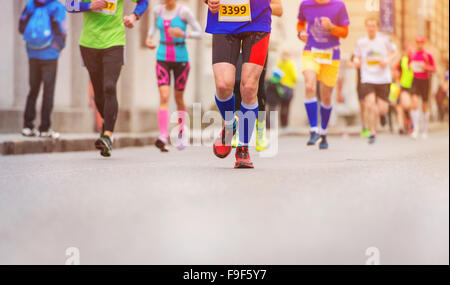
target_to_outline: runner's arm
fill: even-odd
[[[134,14],[139,18],[144,14],[147,9],[149,5],[148,0],[138,0],[137,3],[137,5],[133,13]]]
[[[201,39],[203,33],[201,25],[198,22],[190,9],[184,6],[181,12],[181,17],[190,25],[192,30],[190,32],[186,32],[185,37],[188,38],[197,39]]]
[[[270,3],[272,10],[272,14],[273,16],[282,17],[283,13],[283,9],[282,5],[281,0],[271,0],[271,5]]]
[[[306,21],[299,20],[297,24],[297,32],[299,33],[303,31],[306,31],[307,27]]]
[[[216,13],[218,13],[220,4],[219,0],[212,0],[212,1],[216,1],[215,2],[214,4],[210,4],[209,1],[211,1],[211,0],[204,0],[204,3],[207,4],[210,11],[211,12],[215,14]]]
[[[332,30],[331,28],[330,33],[334,36],[341,38],[345,38],[348,36],[349,30],[349,26],[339,26],[333,25]],[[299,20],[297,24],[297,29],[298,33],[302,32],[307,30],[307,24],[305,21]]]
[[[398,51],[396,50],[393,51],[392,50],[389,56],[388,61],[389,64],[396,61],[396,59],[398,55]]]
[[[390,65],[392,64],[390,63],[396,62],[396,60],[399,54],[398,51],[396,44],[394,43],[390,37],[386,38],[388,39],[387,43],[387,47],[389,51],[389,56],[387,60],[388,60],[387,64]]]
[[[147,35],[152,37],[156,34],[157,30],[157,23],[159,14],[160,6],[158,6],[154,8],[153,13],[153,18],[151,22],[151,24]]]
[[[425,69],[427,72],[431,72],[432,73],[436,72],[436,68],[433,56],[430,54],[428,54],[429,61],[426,64]]]
[[[347,26],[334,26],[330,31],[332,35],[343,39],[347,38],[349,30],[349,27]]]
[[[394,69],[401,74],[402,72],[401,60],[399,62],[398,60],[395,66]]]
[[[402,77],[402,72],[401,59],[399,62],[398,60],[394,67],[394,71],[395,71],[397,77],[400,78]]]
[[[362,52],[360,46],[360,41],[358,40],[354,53],[353,62],[354,64],[357,69],[361,68],[362,62]]]
[[[328,18],[321,20],[329,23],[328,27],[327,27],[332,35],[336,37],[344,39],[347,38],[349,32],[349,28],[350,22],[348,13],[345,5],[343,5],[338,15],[339,15],[337,21],[336,19],[336,24],[335,24]]]
[[[309,42],[308,41],[307,25],[306,21],[299,19],[298,23],[297,24],[297,37],[302,41],[305,43]]]
[[[82,2],[78,0],[66,0],[66,11],[69,13],[78,13],[90,11],[92,10],[90,8],[91,2]],[[79,6],[79,10],[78,8]]]

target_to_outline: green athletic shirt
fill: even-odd
[[[411,88],[413,83],[414,77],[414,72],[413,70],[409,68],[409,58],[408,56],[404,56],[401,61],[402,76],[401,77],[401,86],[404,88]]]
[[[124,0],[117,0],[117,8],[114,15],[109,15],[91,11],[83,13],[84,15],[84,20],[83,27],[79,44],[84,47],[96,49],[104,49],[116,46],[125,46],[126,42],[126,38],[125,27],[123,23],[123,12]],[[93,0],[81,0],[81,2],[90,2]],[[131,1],[135,2],[138,0],[133,0]]]

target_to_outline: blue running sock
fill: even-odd
[[[229,98],[228,98],[224,100],[218,98],[216,93],[215,100],[223,119],[225,120],[225,125],[229,126],[234,124],[235,118],[235,97],[233,93],[232,93]]]
[[[320,107],[321,118],[322,122],[321,123],[321,133],[322,135],[326,135],[327,133],[327,129],[329,121],[331,116],[332,108],[333,108],[332,105],[328,106],[324,106],[322,103]]]
[[[305,99],[305,105],[309,121],[311,127],[311,131],[318,132],[318,103],[317,98],[312,98],[314,99]]]
[[[238,111],[239,125],[239,136],[240,144],[247,147],[251,140],[256,122],[258,115],[258,102],[251,104],[246,104],[242,101],[240,111]]]

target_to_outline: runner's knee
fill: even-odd
[[[406,100],[402,102],[401,105],[404,111],[405,110],[409,110],[411,107],[411,102],[408,100],[407,102]]]
[[[233,93],[234,89],[233,83],[232,82],[228,82],[225,80],[218,80],[216,83],[217,92],[220,98],[220,96],[223,96],[228,97],[229,95]]]
[[[386,115],[388,113],[389,109],[389,105],[385,102],[379,102],[378,105],[378,111],[380,114],[381,115]]]
[[[369,94],[365,97],[364,101],[364,105],[369,107],[376,106],[376,98],[375,94]]]
[[[317,84],[316,84],[312,82],[307,82],[306,85],[306,90],[307,94],[316,94],[317,88]]]
[[[160,103],[163,104],[168,104],[170,99],[170,94],[167,94],[164,93],[160,94]]]
[[[258,84],[254,82],[243,82],[241,88],[243,100],[248,99],[252,99],[256,98],[258,90]]]
[[[116,96],[116,83],[112,81],[106,81],[104,85],[104,92],[106,97],[112,96]]]
[[[184,100],[183,96],[176,96],[175,99],[176,105],[179,106],[184,106],[185,102],[184,104]]]

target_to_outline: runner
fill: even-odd
[[[195,39],[200,39],[202,35],[202,29],[189,8],[181,4],[177,4],[177,0],[165,0],[165,4],[156,6],[153,11],[153,21],[149,31],[146,43],[147,47],[153,50],[157,47],[153,40],[157,30],[160,32],[160,43],[157,52],[157,63],[156,67],[160,98],[160,105],[158,113],[158,120],[160,135],[155,144],[162,152],[169,152],[167,147],[169,135],[169,111],[168,111],[171,92],[170,88],[171,82],[171,72],[174,72],[175,88],[175,100],[177,105],[178,115],[179,131],[177,148],[182,151],[186,145],[183,135],[184,127],[186,116],[186,107],[184,101],[184,91],[186,87],[190,69],[189,57],[186,45],[186,39],[190,38]],[[187,32],[188,24],[192,27],[192,32]]]
[[[379,23],[378,18],[367,18],[365,22],[367,35],[358,40],[355,52],[355,64],[361,67],[361,73],[362,91],[364,98],[365,117],[366,121],[365,125],[369,127],[371,134],[368,140],[370,144],[374,144],[376,140],[377,127],[380,116],[384,116],[388,113],[389,107],[388,97],[389,97],[392,80],[392,73],[389,63],[393,62],[397,54],[397,49],[395,45],[389,37],[378,32]]]
[[[397,114],[399,122],[400,134],[408,134],[412,131],[412,126],[410,117],[411,105],[411,89],[413,82],[414,77],[414,73],[410,67],[411,58],[414,52],[414,48],[412,45],[408,45],[407,49],[404,52],[403,56],[401,60],[398,64],[396,69],[399,74],[400,79],[401,93],[399,99],[398,105],[398,109],[399,113]]]
[[[235,80],[236,64],[242,45],[243,61],[241,84],[242,102],[238,114],[239,122],[240,144],[236,149],[236,159],[235,168],[254,168],[250,158],[248,147],[258,114],[258,102],[257,97],[259,80],[266,61],[271,29],[271,21],[272,10],[270,6],[270,0],[205,0],[209,7],[208,18],[206,32],[213,35],[213,68],[216,86],[216,103],[225,121],[225,125],[219,137],[215,142],[213,147],[215,155],[221,158],[227,157],[232,150],[231,141],[237,129],[237,123],[235,119],[235,100],[233,91]]]
[[[397,124],[399,130],[399,134],[402,135],[404,134],[404,125],[405,127],[404,118],[404,113],[401,103],[400,105],[401,90],[402,92],[400,80],[398,76],[393,75],[392,82],[390,86],[390,90],[388,98],[389,100],[389,110],[388,112],[389,124],[392,132],[393,130],[393,123],[392,125],[393,120],[390,113],[393,109],[395,111]]]
[[[277,63],[277,67],[282,71],[283,75],[280,82],[283,89],[283,95],[280,99],[280,106],[281,104],[280,113],[280,117],[282,132],[288,133],[290,105],[294,96],[294,90],[296,83],[297,85],[298,77],[297,66],[295,62],[291,57],[291,53],[286,50],[282,52],[281,57]]]
[[[360,117],[362,125],[362,129],[360,133],[360,137],[364,139],[366,139],[370,137],[370,130],[365,126],[364,107],[364,95],[363,95],[361,87],[362,87],[361,80],[361,68],[357,66],[354,64],[355,60],[355,55],[353,54],[351,58],[351,63],[350,63],[356,70],[356,81],[357,85],[356,87],[360,109]]]
[[[284,76],[284,72],[278,67],[273,67],[271,71],[271,75],[269,79],[265,84],[266,94],[266,101],[268,113],[267,114],[267,128],[269,129],[274,128],[278,128],[278,124],[274,127],[271,123],[273,119],[272,118],[273,114],[276,114],[277,119],[280,115],[277,111],[283,101],[282,100],[285,96],[285,90],[281,84],[281,80]],[[277,124],[278,120],[276,120]]]
[[[122,66],[125,62],[125,46],[126,42],[125,27],[132,28],[146,10],[148,6],[148,0],[131,0],[137,3],[136,9],[131,15],[123,17],[123,12],[124,0],[96,0],[91,2],[90,0],[66,0],[66,8],[69,13],[84,12],[84,24],[79,44],[83,61],[88,71],[94,90],[96,107],[104,120],[103,129],[99,139],[95,143],[95,147],[99,150],[101,155],[105,157],[110,157],[112,152],[113,134],[118,112],[118,104],[116,91],[116,87],[120,74]]]
[[[260,77],[257,98],[258,96],[259,113],[256,128],[256,151],[263,151],[267,148],[268,144],[266,133],[266,96],[265,81],[267,69],[268,58],[269,54],[267,54],[267,58],[264,67],[263,71]],[[241,76],[243,60],[242,57],[242,52],[241,52],[236,68],[236,79],[234,89],[236,110],[240,110],[240,106],[242,101],[242,97],[240,92],[241,86]],[[283,13],[283,8],[280,0],[272,0],[270,4],[272,11],[273,16],[281,17]],[[236,148],[239,144],[239,132],[237,131],[232,141],[232,146]]]
[[[299,21],[297,27],[299,39],[306,44],[302,57],[303,71],[306,86],[305,101],[305,105],[311,128],[311,137],[307,144],[311,146],[320,141],[319,149],[328,149],[327,134],[327,129],[332,109],[332,92],[337,82],[340,63],[340,38],[346,38],[348,34],[348,27],[350,22],[346,6],[343,1],[337,0],[306,0],[301,3],[298,18]],[[320,81],[320,92],[321,104],[320,108],[321,118],[321,129],[318,128],[318,101],[316,95],[318,83]]]
[[[411,67],[414,72],[414,79],[412,87],[412,100],[411,113],[414,129],[412,136],[414,139],[418,139],[420,128],[419,121],[420,119],[419,102],[422,98],[423,126],[423,131],[422,136],[425,140],[428,136],[429,106],[428,104],[429,98],[431,72],[433,74],[436,70],[435,62],[432,55],[425,50],[426,39],[422,36],[418,36],[416,40],[416,51],[412,57]]]

